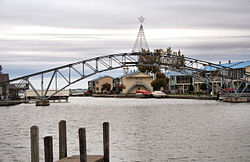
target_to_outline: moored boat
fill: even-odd
[[[138,90],[137,89],[136,94],[135,96],[139,98],[147,98],[152,97],[152,92],[151,91],[143,90]]]
[[[153,91],[152,93],[153,97],[158,98],[162,98],[166,97],[166,94],[164,92],[160,91]]]

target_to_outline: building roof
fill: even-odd
[[[168,71],[170,72],[166,72],[165,75],[169,78],[172,76],[185,76],[189,74],[192,75],[192,71],[187,71],[188,74],[184,73],[182,73],[174,71]]]
[[[127,77],[128,77],[141,73],[143,73],[143,74],[151,76],[152,75],[147,74],[144,73],[138,70],[137,71],[133,71],[132,73],[132,71],[129,73],[122,75],[117,78],[121,78],[126,76]],[[152,76],[152,77],[153,77],[154,76]]]
[[[244,68],[250,66],[250,61],[239,61],[237,62],[233,62],[229,63],[221,64],[220,65],[234,69]],[[213,67],[207,67],[207,70],[212,70],[210,71],[215,70],[217,69]]]
[[[137,74],[141,71],[130,71],[129,73],[125,74],[122,75],[117,78],[121,78],[125,76],[129,76],[132,75]]]
[[[240,61],[238,62],[234,62],[222,64],[220,65],[234,69],[243,68],[250,66],[250,61]],[[172,76],[184,76],[189,74],[186,74],[174,71],[168,71],[170,72],[166,72],[165,75],[170,78]],[[206,70],[216,70],[216,68],[212,67],[207,67]],[[191,74],[189,75],[191,75],[192,71],[188,71],[186,72]],[[204,68],[203,69],[204,71]]]
[[[106,76],[101,76],[97,78],[91,80],[88,82],[95,81],[99,80],[106,77],[114,78],[113,77],[105,75]]]

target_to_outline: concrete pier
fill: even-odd
[[[36,106],[49,106],[50,104],[49,100],[40,100],[36,101]]]

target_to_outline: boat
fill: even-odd
[[[136,96],[138,98],[147,98],[152,97],[152,92],[151,91],[143,90],[137,90],[136,93],[135,97]]]
[[[166,94],[164,92],[160,91],[153,91],[152,93],[153,97],[158,98],[165,98],[166,96]]]

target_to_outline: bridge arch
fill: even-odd
[[[32,90],[36,93],[37,97],[41,100],[46,100],[73,84],[96,74],[103,72],[126,67],[136,67],[141,66],[148,67],[158,67],[162,69],[167,69],[189,75],[205,83],[210,86],[210,82],[212,84],[214,75],[218,78],[225,80],[231,84],[235,90],[233,93],[226,92],[227,95],[237,97],[241,96],[242,93],[238,92],[239,87],[234,87],[233,80],[229,74],[232,69],[221,65],[201,60],[194,59],[189,57],[179,56],[171,54],[163,53],[159,54],[154,52],[135,52],[131,53],[120,53],[97,57],[92,58],[80,61],[35,73],[16,78],[0,84],[7,84],[14,82],[18,82],[17,86],[18,85],[22,85],[22,83],[28,83]],[[40,78],[40,83],[39,87],[35,87],[30,80],[35,77]],[[246,85],[249,85],[249,74],[244,74],[244,79],[239,78],[240,81],[246,83]],[[51,85],[53,81],[55,85],[55,92],[49,95],[47,95],[52,86]],[[58,83],[59,77],[66,82],[62,87],[58,87]],[[50,77],[46,85],[44,85],[44,76],[50,73]],[[152,63],[152,59],[148,59],[157,56],[157,58]],[[41,93],[38,93],[37,89],[41,89]],[[73,77],[73,73],[78,77]],[[220,85],[218,88],[222,89]],[[212,71],[214,74],[212,76]]]

